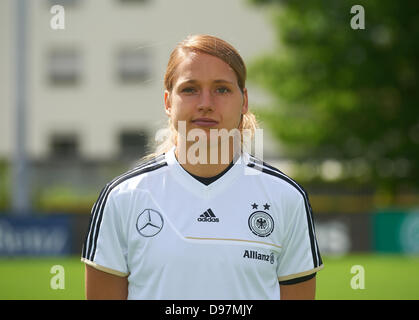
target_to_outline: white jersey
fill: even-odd
[[[176,159],[174,149],[132,170],[108,183],[101,193],[92,210],[90,225],[83,248],[82,261],[100,270],[121,276],[128,276],[128,299],[280,299],[280,283],[314,274],[323,267],[316,239],[311,208],[306,193],[298,184],[278,170],[244,153],[225,174],[209,185],[203,184],[183,169]]]

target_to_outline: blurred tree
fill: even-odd
[[[419,1],[367,0],[250,0],[255,5],[269,5],[275,30],[278,37],[277,51],[257,59],[249,68],[249,78],[272,93],[276,100],[275,105],[259,113],[260,118],[271,130],[284,146],[288,156],[298,159],[332,159],[353,164],[358,163],[363,167],[363,181],[377,186],[379,190],[393,194],[402,189],[419,187],[419,92],[418,88],[419,36]],[[351,19],[356,15],[350,11],[353,5],[362,5],[365,12],[365,29],[355,30],[351,28]],[[354,170],[355,166],[346,166],[350,170]]]

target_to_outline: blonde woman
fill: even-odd
[[[246,67],[236,49],[221,39],[207,35],[193,35],[179,43],[171,54],[164,79],[165,87],[164,97],[165,111],[169,120],[168,134],[155,153],[151,155],[139,166],[113,180],[105,186],[93,208],[89,228],[83,248],[82,260],[86,265],[86,297],[90,299],[315,299],[315,275],[323,266],[315,235],[313,217],[306,192],[294,181],[278,170],[252,156],[242,148],[248,137],[253,135],[258,125],[248,106],[248,93],[245,86]]]

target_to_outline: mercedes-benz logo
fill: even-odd
[[[137,230],[142,236],[146,237],[150,237],[154,236],[160,232],[163,227],[163,219],[160,213],[155,210],[151,209],[146,209],[138,216],[136,226]]]

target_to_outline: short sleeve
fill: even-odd
[[[319,270],[323,268],[323,265],[316,238],[312,210],[308,198],[304,195],[296,205],[295,211],[288,216],[287,231],[285,236],[283,249],[280,255],[277,270],[277,274],[279,282],[287,283],[291,280],[306,277],[315,273]]]
[[[93,267],[102,271],[120,276],[127,276],[129,273],[127,265],[127,242],[126,235],[122,232],[123,230],[121,218],[121,214],[118,210],[111,192],[107,192],[105,187],[97,201],[93,207],[86,239],[84,243],[81,260],[85,263]]]

